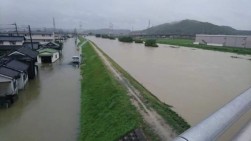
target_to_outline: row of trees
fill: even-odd
[[[95,36],[99,38],[102,37],[100,38],[110,39],[114,40],[115,38],[115,37],[110,35],[104,34],[96,34]]]
[[[132,37],[128,36],[122,36],[124,37],[119,37],[119,41],[122,42],[127,42],[132,43],[134,41],[136,43],[143,43],[144,41],[144,40],[139,38],[135,38],[133,39]],[[158,47],[158,45],[156,43],[156,39],[146,39],[145,42],[145,46],[150,47]]]
[[[156,39],[149,39],[145,41],[145,46],[152,47],[158,47],[158,45],[156,43]]]
[[[133,38],[130,36],[120,36],[119,38],[118,36],[118,40],[121,42],[133,43],[131,42],[139,43],[144,43],[144,40],[139,38]],[[158,47],[158,45],[156,43],[156,39],[146,39],[145,42],[145,46],[150,47]],[[99,37],[109,39],[115,39],[115,37],[110,35],[104,34],[96,34],[96,37]]]

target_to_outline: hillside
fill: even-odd
[[[206,22],[202,22],[194,20],[182,20],[182,21],[171,23],[167,23],[152,27],[148,29],[143,30],[138,32],[142,34],[179,34],[187,35],[204,34],[234,34],[251,35],[251,31],[245,31],[237,30],[231,27],[227,26],[220,26],[210,23]]]

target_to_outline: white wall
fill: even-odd
[[[59,59],[59,52],[57,52],[53,54],[52,58],[52,62],[54,62]]]
[[[52,42],[54,39],[53,35],[32,35],[32,41],[35,42],[40,42],[40,44],[44,44],[50,42]],[[30,39],[30,36],[25,36],[27,42],[28,41],[29,43]]]
[[[51,60],[52,60],[52,63],[58,60],[60,56],[59,53],[60,52],[56,52],[55,54],[54,52]],[[37,63],[42,63],[41,58],[38,54],[37,59]]]
[[[9,95],[13,95],[18,93],[18,84],[17,84],[15,89],[13,86],[13,84],[16,83],[16,80],[11,80],[13,79],[5,78],[9,80],[9,82],[5,82],[8,84],[1,84],[0,82],[0,85],[4,86],[2,87],[1,88],[0,93],[1,95],[0,96],[5,96],[1,94]],[[2,77],[1,75],[0,77]]]
[[[195,43],[196,42],[203,43],[203,40],[207,42],[207,45],[224,46],[235,47],[245,48],[245,44],[247,48],[251,48],[251,36],[243,36],[227,35],[196,35]],[[246,38],[248,39],[245,39]]]
[[[25,86],[28,80],[28,77],[26,73],[22,72],[20,78],[18,80],[18,88],[19,90],[24,89]],[[26,79],[23,79],[24,75]]]
[[[248,38],[247,36],[246,43],[246,48],[251,48],[251,36],[249,36]]]
[[[17,94],[18,92],[18,85],[17,80],[12,80],[12,84],[10,90],[11,88],[12,93],[11,91],[11,95]],[[14,89],[14,83],[16,83],[16,87]]]
[[[41,64],[42,62],[41,63],[41,58],[38,54],[37,59],[37,63]]]

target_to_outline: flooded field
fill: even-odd
[[[74,39],[69,39],[64,43],[63,54],[62,58],[53,64],[43,65],[39,66],[39,74],[36,79],[29,81],[26,87],[19,94],[19,99],[8,109],[0,108],[0,140],[3,141],[72,141],[77,140],[79,124],[80,90],[80,78],[79,69],[70,64],[73,55],[77,54],[75,46]]]
[[[92,37],[87,37],[94,42],[106,53],[122,67],[156,96],[162,101],[173,106],[173,109],[188,121],[193,126],[211,114],[245,90],[251,87],[251,66],[250,55],[238,55],[230,53],[217,52],[183,47],[177,47],[166,45],[161,45],[157,48],[146,48],[143,44],[127,43],[122,43],[115,40],[104,39]],[[228,140],[251,118],[251,110],[236,123],[230,129],[221,140]]]

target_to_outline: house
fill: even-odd
[[[37,62],[37,58],[38,52],[36,51],[34,51],[28,48],[23,47],[21,48],[20,48],[15,51],[14,51],[7,56],[10,58],[15,59],[21,62],[25,63],[29,65],[28,70],[28,75],[29,79],[33,79],[35,76],[37,72],[37,66],[34,64]]]
[[[37,50],[40,49],[41,45],[40,42],[32,42],[32,45],[31,42],[24,42],[23,45],[23,47],[29,48],[33,50]]]
[[[54,42],[50,42],[45,44],[44,43],[43,48],[48,48],[55,49],[59,51],[63,50],[62,49],[62,45],[60,45]]]
[[[41,49],[38,51],[39,53],[37,57],[37,62],[40,63],[52,63],[59,59],[59,55],[60,56],[58,51],[56,49],[48,48],[45,48]]]
[[[212,35],[200,34],[196,34],[196,38],[194,44],[204,44],[214,46],[225,46],[232,47],[247,48],[251,48],[251,36],[241,35]]]
[[[34,31],[30,34],[32,34],[32,41],[35,42],[39,42],[41,44],[45,44],[49,42],[51,42],[55,40],[54,38],[54,34],[51,32],[43,32],[41,31],[39,32]],[[25,36],[28,42],[30,42],[30,38],[29,34],[24,34],[27,36]]]
[[[25,37],[23,36],[11,36],[1,35],[0,38],[0,45],[8,46],[9,44],[10,46],[17,45],[21,45],[19,46],[23,45],[24,41],[25,41]]]
[[[20,74],[20,79],[18,79],[18,89],[23,89],[25,86],[28,80],[28,67],[30,67],[26,64],[19,61],[12,59],[10,59],[6,62],[5,62],[3,66],[6,68],[14,70],[19,72]]]
[[[20,73],[17,71],[11,70],[13,69],[9,69],[5,67],[3,67],[1,65],[0,70],[0,96],[1,98],[6,97],[10,97],[18,93],[18,81],[17,81],[20,77]]]

